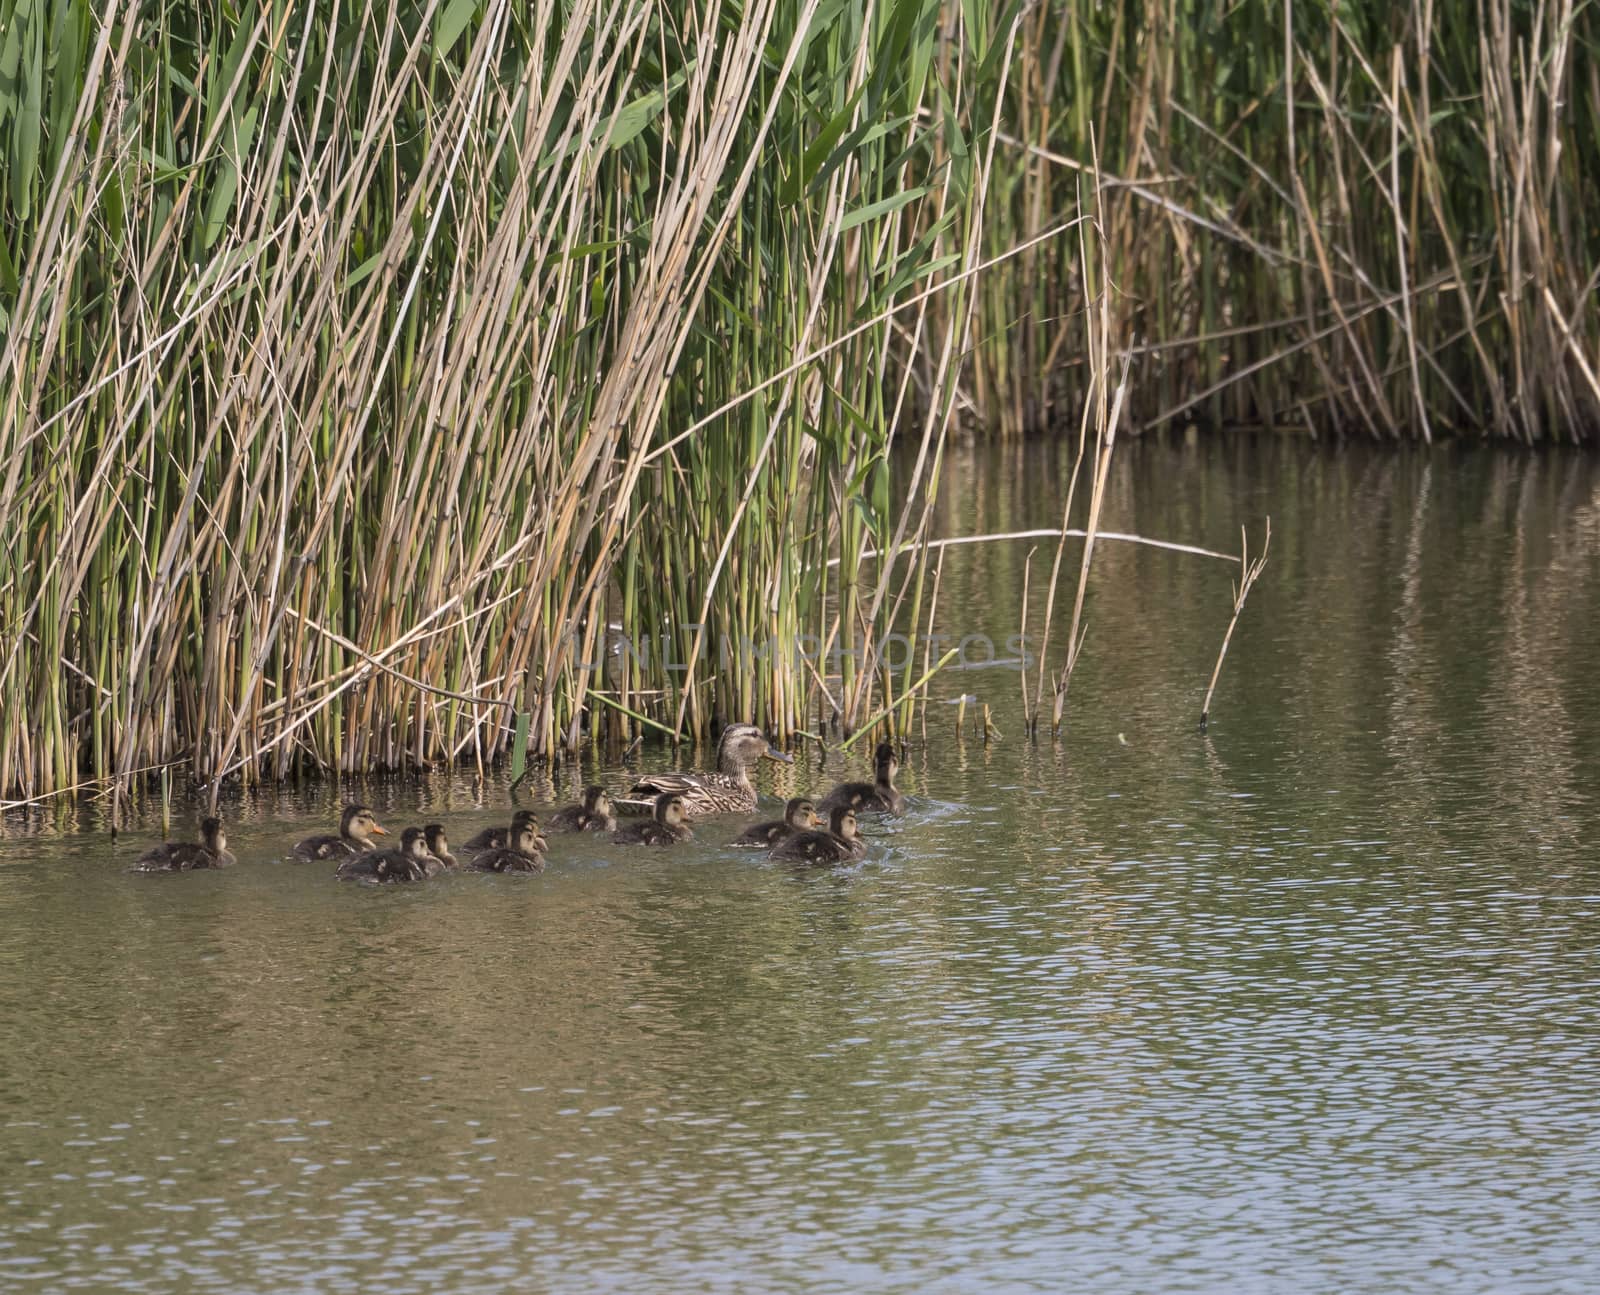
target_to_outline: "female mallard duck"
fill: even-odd
[[[424,832],[429,860],[427,865],[428,875],[433,876],[443,871],[459,869],[460,863],[450,851],[446,833],[442,824],[434,823],[425,825]]]
[[[511,849],[520,829],[530,827],[535,838],[534,852],[542,854],[548,843],[540,832],[539,820],[536,813],[530,810],[519,810],[514,814],[509,827],[495,827],[484,829],[468,840],[463,848],[469,855],[494,849]]]
[[[491,849],[475,855],[468,865],[469,870],[484,872],[542,872],[545,865],[539,845],[543,838],[538,836],[535,825],[525,823],[516,827],[511,837],[511,844]]]
[[[374,835],[387,835],[387,831],[377,823],[374,813],[368,806],[350,803],[343,812],[338,835],[324,834],[312,836],[297,843],[293,850],[294,855],[303,860],[311,861],[356,856],[375,849]]]
[[[226,867],[237,861],[226,849],[226,835],[220,819],[206,816],[200,823],[198,842],[167,842],[154,846],[143,854],[134,865],[136,871],[178,871]]]
[[[414,826],[403,829],[399,848],[363,853],[346,859],[337,866],[336,874],[339,878],[377,883],[400,883],[424,880],[429,876],[428,864],[433,861],[427,849],[424,830]]]
[[[683,796],[685,816],[692,817],[727,812],[749,812],[757,806],[757,794],[749,773],[762,758],[790,762],[793,758],[773,747],[758,727],[751,724],[738,723],[727,726],[721,734],[718,750],[718,771],[714,773],[689,773],[663,772],[639,779],[630,789],[630,794],[650,799],[669,792]]]
[[[585,787],[583,803],[562,808],[549,821],[549,830],[562,832],[573,831],[583,831],[610,832],[616,828],[616,819],[612,811],[610,799],[604,787],[597,785]]]
[[[793,798],[787,802],[783,820],[758,823],[748,828],[729,844],[736,846],[769,848],[798,832],[816,828],[820,822],[812,801],[807,798]]]
[[[656,798],[653,818],[634,822],[613,833],[612,840],[621,844],[669,845],[694,838],[685,820],[685,796],[677,792],[664,792]]]
[[[838,785],[820,802],[819,809],[829,813],[836,807],[847,806],[858,811],[873,810],[898,815],[905,811],[905,797],[892,783],[899,765],[893,744],[883,741],[877,746],[875,754],[876,778],[875,783],[847,782]]]
[[[855,811],[846,805],[832,809],[829,829],[825,831],[804,831],[782,840],[772,852],[772,859],[811,864],[831,864],[859,859],[865,856],[865,841],[858,835]]]

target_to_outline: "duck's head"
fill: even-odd
[[[835,836],[847,842],[853,840],[857,835],[857,819],[853,809],[841,805],[832,811],[829,830]]]
[[[513,827],[509,843],[510,847],[519,853],[530,856],[538,853],[539,838],[536,821],[532,823],[522,823]]]
[[[681,828],[686,824],[685,805],[682,795],[677,793],[664,793],[657,797],[654,808],[654,816],[657,821],[670,828]]]
[[[899,768],[899,762],[894,745],[889,742],[880,742],[875,750],[875,764],[878,781],[891,784]]]
[[[537,835],[539,828],[539,820],[537,814],[531,810],[524,809],[516,812],[513,816],[511,824],[513,835],[520,829],[524,827],[530,828],[533,834]]]
[[[583,799],[585,811],[591,814],[603,817],[610,816],[612,812],[612,808],[608,793],[604,787],[599,785],[592,785],[585,788]]]
[[[818,819],[814,804],[809,798],[797,797],[789,800],[786,805],[784,818],[788,825],[797,830],[805,830],[813,828],[817,825]]]
[[[405,828],[401,835],[400,851],[403,855],[424,860],[428,857],[428,851],[426,834],[423,828],[413,826]]]
[[[449,845],[446,833],[442,824],[434,823],[425,825],[423,830],[429,853],[442,860],[449,858]]]
[[[792,762],[793,757],[772,745],[760,728],[753,724],[737,723],[726,726],[720,737],[718,762],[721,772],[736,773],[747,770],[764,758],[784,762]]]
[[[340,831],[342,836],[365,842],[370,841],[374,835],[388,835],[387,831],[377,822],[374,812],[370,807],[359,804],[351,804],[346,806],[341,819]]]
[[[226,835],[221,820],[216,817],[205,817],[200,824],[200,835],[202,843],[207,850],[213,853],[220,854],[226,850]]]

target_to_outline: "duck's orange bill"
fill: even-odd
[[[373,832],[380,835],[388,835],[387,830],[380,825],[374,824],[372,828]]]

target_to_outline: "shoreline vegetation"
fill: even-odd
[[[1080,447],[1047,589],[1041,659],[1024,717],[1037,731],[1047,677],[1060,725],[1115,438],[1198,423],[1425,441],[1462,431],[1525,442],[1593,441],[1600,430],[1600,224],[1600,14],[1569,2],[1332,9],[1290,3],[1226,8],[720,0],[674,10],[622,0],[177,5],[0,0],[0,800],[25,800],[91,784],[129,793],[176,769],[210,788],[310,773],[548,757],[594,739],[615,752],[645,733],[699,739],[722,719],[755,719],[778,738],[899,728],[939,659],[882,660],[886,635],[935,629],[940,558],[929,527],[952,434],[1058,432]],[[841,662],[836,678],[785,652],[748,671],[719,671],[715,644],[807,639]],[[647,660],[607,645],[665,635],[673,649]],[[1076,566],[1076,600],[1054,618],[1058,581]]]

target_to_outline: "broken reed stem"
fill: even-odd
[[[1198,726],[1201,733],[1206,733],[1212,699],[1231,637],[1250,591],[1266,566],[1271,534],[1270,515],[1266,520],[1264,538],[1260,555],[1254,559],[1249,557],[1247,532],[1241,527],[1240,578],[1232,585],[1233,599],[1232,612],[1205,696]]]

